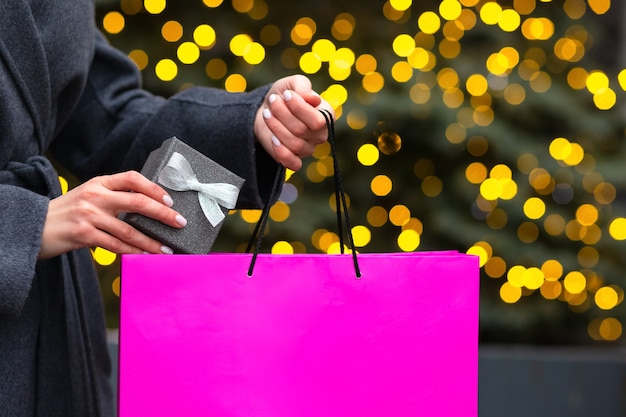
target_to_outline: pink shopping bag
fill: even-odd
[[[358,254],[361,276],[357,280],[350,255],[258,255],[253,276],[247,275],[251,254],[174,255],[125,255],[122,260],[122,275],[118,417],[162,416],[271,417],[477,417],[478,319],[479,268],[477,257],[451,252],[420,252],[403,254]]]

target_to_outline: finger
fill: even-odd
[[[274,136],[272,138],[272,143],[274,150],[274,156],[275,160],[285,167],[293,171],[298,171],[302,166],[302,158],[295,154],[289,149],[285,146],[281,144],[279,140]]]
[[[116,216],[123,212],[130,213],[136,213],[153,219],[175,228],[182,228],[187,224],[187,220],[179,213],[166,205],[138,192],[129,192],[117,191],[111,193],[109,207],[111,207],[112,213]]]
[[[94,237],[102,241],[100,246],[117,253],[140,253],[144,252],[169,254],[174,253],[172,249],[165,245],[142,233],[129,224],[114,217],[103,217],[97,226],[97,230]],[[108,249],[107,246],[113,248]]]
[[[156,220],[175,228],[184,227],[187,223],[186,219],[176,211],[170,208],[173,202],[170,196],[159,186],[133,170],[124,173],[116,174],[109,176],[99,177],[100,183],[107,192],[104,205],[116,216],[123,212],[137,213]]]
[[[161,187],[157,184],[151,181],[141,174],[135,171],[129,171],[107,176],[98,177],[102,185],[106,188],[113,191],[133,191],[147,196],[168,206],[172,206],[172,200],[168,193]]]
[[[325,129],[326,125],[325,120],[318,110],[312,106],[299,94],[290,90],[285,90],[282,95],[283,100],[275,100],[270,107],[278,119],[282,121],[293,134],[300,137],[306,137],[310,135],[314,138],[320,138],[323,142],[325,135]]]

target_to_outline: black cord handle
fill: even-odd
[[[328,141],[331,148],[331,153],[333,160],[335,194],[338,232],[340,241],[340,249],[342,254],[344,254],[344,241],[343,220],[345,220],[346,232],[352,253],[353,263],[356,277],[360,279],[361,275],[358,263],[356,250],[354,245],[345,193],[337,159],[333,116],[327,109],[320,110],[326,121],[328,132]],[[254,245],[253,255],[248,272],[248,276],[252,276],[257,257],[259,252],[264,231],[268,221],[270,208],[271,206],[269,202],[277,200],[281,189],[281,182],[285,174],[285,168],[279,164],[274,180],[270,197],[262,212],[261,216],[256,225],[246,250],[248,254]],[[344,219],[342,219],[342,212],[343,211]]]

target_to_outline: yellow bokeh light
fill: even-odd
[[[579,223],[584,226],[589,226],[593,224],[598,220],[599,214],[598,209],[590,204],[582,204],[576,211],[576,218]]]
[[[571,151],[569,155],[563,160],[567,165],[571,166],[575,166],[582,162],[584,158],[585,154],[584,150],[580,144],[576,143],[571,143]]]
[[[513,286],[509,282],[505,282],[500,289],[500,296],[503,301],[508,304],[513,304],[520,300],[522,295],[522,291],[520,287]]]
[[[336,52],[337,48],[331,40],[327,39],[319,39],[314,42],[311,50],[314,54],[318,56],[321,61],[326,62],[330,61],[333,56]]]
[[[239,213],[241,217],[246,223],[255,224],[259,221],[262,212],[259,210],[240,210]]]
[[[355,63],[355,66],[358,72],[363,75],[373,72],[377,69],[377,61],[375,57],[369,54],[363,54],[358,57]]]
[[[357,247],[364,247],[370,243],[371,239],[371,231],[365,226],[359,225],[352,228],[352,232],[354,244]]]
[[[317,72],[321,69],[322,61],[318,55],[313,52],[305,52],[300,58],[299,64],[302,71],[308,74],[313,74]]]
[[[121,292],[121,280],[119,276],[118,275],[113,281],[111,285],[111,289],[113,293],[114,294],[118,297],[120,296]]]
[[[371,226],[377,227],[381,227],[387,223],[388,217],[387,210],[380,206],[374,206],[369,209],[367,214],[367,218],[368,222]]]
[[[274,203],[270,209],[269,215],[272,220],[276,222],[282,222],[288,219],[290,214],[290,210],[289,205],[281,201],[276,201],[278,202]]]
[[[582,272],[574,271],[567,274],[563,281],[563,285],[568,292],[572,294],[578,294],[585,290],[586,286],[586,279]]]
[[[496,179],[492,178],[488,178],[480,184],[480,194],[487,200],[492,201],[496,200],[501,197],[502,191],[502,187],[501,182]]]
[[[252,10],[254,4],[254,0],[232,0],[232,3],[233,9],[240,13],[246,13]]]
[[[530,290],[534,290],[538,289],[542,286],[544,282],[544,278],[543,273],[540,268],[534,267],[529,267],[524,275],[524,286]]]
[[[169,21],[164,23],[161,29],[161,34],[164,40],[171,42],[176,42],[182,38],[183,34],[183,26],[177,21]]]
[[[487,1],[480,9],[479,15],[481,19],[485,24],[489,25],[493,25],[497,24],[503,11],[501,6],[497,3],[493,1]]]
[[[607,318],[601,321],[599,328],[599,332],[601,336],[604,340],[611,341],[615,341],[619,339],[622,335],[622,324],[615,318]]]
[[[397,55],[401,57],[408,57],[412,53],[416,46],[415,41],[413,37],[407,34],[400,34],[393,40],[392,45],[393,52]]]
[[[588,76],[586,80],[586,86],[589,91],[593,94],[600,92],[600,91],[609,87],[609,79],[607,75],[603,72],[599,71],[592,71]]]
[[[229,47],[232,53],[237,56],[242,56],[245,54],[246,48],[249,44],[253,42],[252,38],[248,35],[244,34],[238,34],[231,38],[229,43]]]
[[[613,108],[617,102],[617,98],[616,93],[612,89],[608,88],[604,88],[599,90],[594,94],[593,99],[594,103],[599,110],[609,110]]]
[[[61,188],[62,194],[66,194],[68,190],[69,186],[68,181],[63,177],[62,176],[58,176],[58,178]]]
[[[224,85],[225,89],[229,92],[244,92],[247,87],[247,82],[245,78],[240,74],[232,74],[226,78]]]
[[[299,45],[305,45],[309,43],[312,39],[317,30],[317,26],[316,22],[312,19],[308,17],[303,17],[298,20],[292,29],[291,34],[291,39],[294,44]]]
[[[113,34],[117,34],[121,32],[124,28],[125,24],[125,20],[124,16],[120,13],[115,11],[113,11],[106,14],[103,19],[103,27],[108,33]]]
[[[541,271],[543,272],[544,276],[547,281],[556,281],[562,277],[563,271],[563,267],[559,261],[555,260],[548,260],[543,263],[541,267]]]
[[[348,98],[348,93],[347,89],[343,86],[339,84],[334,84],[330,86],[324,91],[320,94],[322,98],[328,101],[334,108],[338,108],[346,102]]]
[[[370,187],[373,193],[378,196],[386,196],[391,192],[392,188],[392,182],[388,176],[384,175],[377,175],[371,182]]]
[[[486,264],[489,259],[489,257],[487,251],[483,247],[475,245],[471,247],[465,252],[469,255],[473,255],[478,256],[479,260],[479,266],[482,267]]]
[[[402,205],[395,205],[389,212],[389,218],[390,222],[396,226],[404,226],[410,220],[411,216],[410,210],[406,206]]]
[[[402,83],[407,82],[412,79],[413,73],[413,69],[410,64],[405,61],[400,61],[393,65],[391,73],[394,80]]]
[[[462,5],[456,0],[443,0],[439,6],[439,12],[442,17],[446,20],[451,21],[456,19],[460,17],[462,12]]]
[[[484,164],[478,162],[474,162],[469,165],[466,169],[465,174],[466,178],[470,183],[475,184],[480,184],[486,179],[487,175],[487,169]]]
[[[480,96],[484,95],[487,91],[488,87],[488,81],[483,75],[479,74],[473,74],[466,80],[466,88],[468,92],[473,96]]]
[[[348,13],[340,13],[335,19],[332,26],[331,31],[334,38],[341,41],[345,41],[351,37],[354,31],[356,25],[356,21],[352,15]]]
[[[205,24],[197,26],[193,32],[193,38],[195,43],[201,48],[207,49],[211,47],[215,44],[216,40],[216,32],[212,26]]]
[[[245,48],[243,56],[244,60],[248,63],[252,65],[257,65],[261,63],[265,58],[265,53],[266,55],[265,49],[260,43],[256,42],[250,42]]]
[[[284,241],[278,241],[273,244],[273,245],[271,249],[271,253],[274,254],[292,254],[294,253],[294,249],[292,245],[288,242]]]
[[[553,36],[555,29],[554,23],[550,19],[543,17],[538,18],[529,18],[525,20],[522,24],[522,33],[527,39],[532,40],[548,40]]]
[[[117,255],[112,252],[100,247],[96,247],[93,251],[93,258],[99,265],[106,266],[110,265],[117,259]]]
[[[365,166],[371,166],[375,164],[379,159],[379,150],[375,145],[371,144],[363,144],[357,152],[357,158],[360,163]]]
[[[565,138],[558,137],[554,139],[551,143],[549,147],[549,151],[551,156],[555,159],[560,161],[564,160],[570,156],[572,152],[572,146],[570,142]]]
[[[595,13],[599,15],[601,15],[607,13],[611,6],[611,0],[588,0],[588,4],[591,10]]]
[[[135,64],[139,70],[142,70],[146,68],[149,62],[149,59],[147,54],[145,51],[136,49],[129,52],[128,56]]]
[[[175,62],[170,59],[162,59],[156,64],[155,69],[155,73],[160,80],[165,81],[172,81],[177,76],[178,72],[178,67]]]
[[[540,292],[543,297],[548,300],[553,300],[557,299],[561,295],[563,291],[563,287],[560,281],[550,281],[546,280],[540,288]]]
[[[530,219],[535,220],[541,218],[545,214],[546,210],[546,206],[544,201],[539,198],[535,197],[530,197],[532,198],[527,199],[523,207],[524,214]]]
[[[363,76],[362,87],[363,85],[364,90],[370,93],[376,93],[382,90],[385,84],[385,80],[383,75],[375,71],[374,72],[370,72]]]
[[[166,0],[144,0],[144,7],[147,12],[151,14],[159,14],[163,12],[166,6]]]
[[[519,14],[513,9],[507,9],[502,11],[498,17],[497,24],[503,31],[508,32],[512,32],[516,30],[520,26],[521,18]]]
[[[420,236],[415,230],[409,229],[407,230],[403,230],[398,237],[397,242],[398,246],[402,251],[406,252],[410,252],[415,250],[419,247],[420,243]]]
[[[404,11],[408,9],[412,4],[412,0],[389,0],[389,4],[396,10],[400,11]]]
[[[617,291],[612,287],[607,286],[599,289],[596,293],[594,299],[596,304],[600,309],[605,310],[610,310],[617,306],[619,301],[619,297]]]
[[[418,21],[418,26],[420,30],[427,34],[434,34],[440,29],[441,25],[441,21],[438,15],[431,11],[426,11],[419,16]]]
[[[191,64],[195,63],[198,59],[200,55],[200,51],[198,47],[195,43],[191,42],[183,42],[177,49],[177,56],[180,62],[184,64]]]
[[[488,259],[484,266],[485,273],[491,278],[501,278],[506,272],[506,263],[503,258],[499,257],[493,257]]]
[[[626,240],[626,218],[620,217],[611,221],[609,228],[609,233],[613,239],[619,241]]]

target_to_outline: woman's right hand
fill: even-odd
[[[84,183],[61,196],[50,201],[48,212],[44,225],[39,259],[47,259],[80,248],[98,246],[116,253],[172,253],[171,249],[152,239],[118,218],[119,213],[138,213],[156,220],[175,228],[183,228],[187,222],[181,215],[171,208],[173,202],[170,196],[159,186],[134,170],[112,175],[96,177]]]

